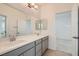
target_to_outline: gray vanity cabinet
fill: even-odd
[[[45,43],[45,49],[48,49],[48,38],[46,38]]]
[[[36,45],[36,56],[41,56],[42,54],[41,42],[40,43]]]
[[[30,43],[26,45],[23,46],[11,51],[4,54],[2,55],[5,56],[16,56],[23,55],[24,52],[32,48],[33,47],[35,47],[35,43],[33,42],[31,43]]]
[[[46,48],[45,47],[45,41],[42,41],[42,55],[44,53]]]
[[[42,43],[41,39],[40,39],[36,41],[36,56],[41,56],[42,54],[42,50],[41,41]]]
[[[35,56],[35,47],[32,48],[27,51],[23,53],[25,54],[22,56]]]
[[[48,36],[47,36],[45,37],[44,37],[35,41],[30,43],[18,48],[8,52],[4,54],[1,55],[4,56],[40,56],[44,54],[48,47]]]
[[[18,49],[11,51],[7,53],[3,54],[3,56],[15,56],[19,55],[21,51]]]
[[[48,48],[48,36],[43,38],[42,39],[42,53],[43,55]]]

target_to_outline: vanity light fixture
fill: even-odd
[[[28,3],[24,5],[26,6],[24,7],[28,7],[34,9],[38,9],[38,5],[37,5],[34,3]]]

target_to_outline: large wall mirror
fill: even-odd
[[[17,36],[27,35],[32,33],[32,24],[31,19],[27,19],[23,20],[18,20],[17,31]]]
[[[4,16],[0,15],[0,38],[2,38],[6,36],[6,16]]]

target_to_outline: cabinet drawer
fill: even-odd
[[[48,40],[44,40],[43,42],[42,40],[42,53],[43,55],[45,51],[46,51],[48,47]]]
[[[30,49],[24,53],[24,56],[35,56],[35,47],[34,47]]]
[[[36,41],[36,45],[40,43],[41,43],[41,39],[40,39]]]
[[[15,56],[19,55],[25,51],[31,48],[35,45],[33,41],[32,43],[30,43],[21,47],[14,50],[4,54],[2,55],[6,56]]]

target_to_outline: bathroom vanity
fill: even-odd
[[[12,27],[10,31],[9,29],[9,34],[7,30],[6,31],[6,26],[3,27],[5,28],[0,32],[1,34],[0,33],[0,38],[4,38],[6,39],[4,40],[4,39],[1,41],[0,39],[0,55],[3,56],[39,56],[43,55],[48,48],[48,33],[43,34],[45,33],[41,34],[42,32],[42,30],[46,30],[47,26],[45,25],[46,23],[42,20],[40,20],[36,21],[35,26],[36,24],[35,28],[37,28],[34,30],[41,32],[40,34],[38,33],[33,34],[32,31],[33,33],[32,29],[32,25],[31,18],[27,19],[26,17],[23,21],[23,19],[19,21],[20,20],[16,20],[15,24],[16,22],[17,24],[10,26]],[[4,16],[0,16],[1,19],[0,20],[1,22],[2,20],[1,25],[4,24],[5,25],[6,23],[5,19],[6,21],[6,17]],[[9,38],[7,40],[6,37],[7,37]],[[2,25],[0,28],[2,29]]]
[[[23,37],[20,37],[20,39],[22,38],[22,40],[24,40],[23,42],[22,41],[18,43],[12,43],[12,46],[10,45],[10,46],[6,46],[6,47],[4,47],[5,49],[3,49],[2,51],[0,50],[0,54],[1,56],[40,56],[43,55],[48,48],[48,35],[44,35],[44,36],[40,35],[39,36],[34,36],[32,35],[33,37],[31,37],[31,39],[30,39],[30,36],[26,37],[23,39]],[[17,38],[18,39],[17,42],[18,42],[18,40],[20,41],[19,38]],[[34,37],[36,37],[36,39]],[[8,45],[9,43],[7,44]],[[25,39],[26,38],[26,40]],[[3,47],[2,48],[3,48]],[[2,52],[3,51],[3,52]]]
[[[43,55],[48,48],[48,32],[47,34],[45,30],[47,30],[47,25],[45,24],[47,24],[46,20],[41,19],[37,18],[34,17],[36,20],[35,19],[34,24],[32,19],[33,17],[31,16],[21,16],[23,15],[19,16],[19,14],[13,18],[15,18],[15,20],[11,23],[10,21],[12,20],[8,18],[10,17],[7,17],[7,15],[3,16],[4,15],[0,15],[0,23],[1,21],[0,26],[1,24],[0,29],[0,55],[3,56],[39,56]],[[42,32],[43,29],[45,32],[46,33],[41,34]],[[5,37],[5,41],[4,39]],[[8,26],[9,25],[11,26]],[[36,31],[33,31],[34,30]]]

